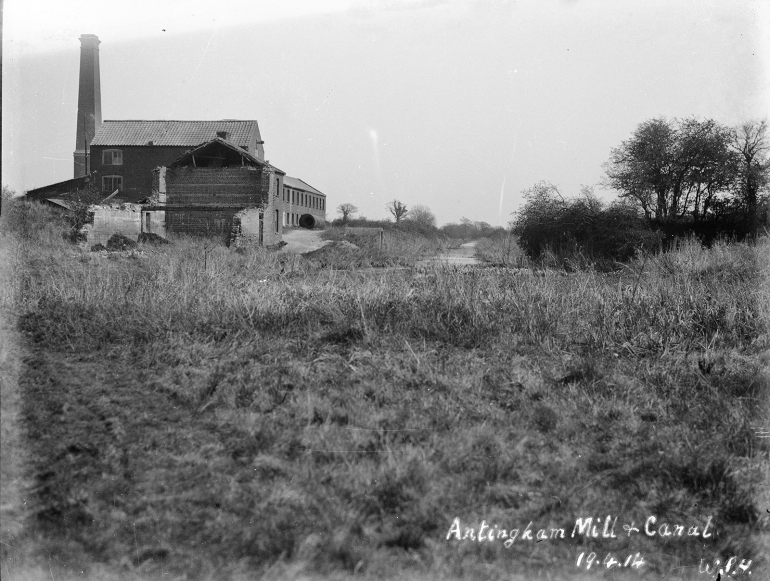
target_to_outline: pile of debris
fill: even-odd
[[[103,251],[112,252],[120,252],[137,249],[138,243],[149,244],[154,246],[166,244],[171,244],[168,240],[158,235],[151,233],[140,233],[137,242],[124,235],[115,233],[107,241],[106,245],[99,243],[91,246],[91,252],[99,252]]]

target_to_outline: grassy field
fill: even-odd
[[[298,259],[291,263],[263,249],[233,250],[194,239],[178,239],[172,246],[109,254],[82,252],[62,239],[63,224],[39,206],[17,206],[15,216],[3,215],[3,244],[12,246],[16,273],[9,299],[18,316],[24,356],[19,385],[30,480],[27,527],[3,538],[2,555],[9,574],[43,563],[52,576],[217,579],[332,577],[441,579],[578,578],[706,579],[698,564],[732,556],[751,560],[752,579],[761,579],[768,570],[759,553],[769,525],[759,501],[769,441],[758,436],[766,420],[770,244],[700,246],[689,241],[670,253],[642,258],[611,275],[591,271],[541,277],[502,268],[365,271]],[[651,515],[661,524],[705,527],[711,518],[708,538],[626,534],[623,523],[642,528]],[[520,529],[515,543],[458,540],[451,532],[456,518],[466,528]],[[570,536],[577,518],[618,518],[615,539]],[[642,567],[576,566],[580,553],[643,558]],[[561,528],[565,539],[528,540],[523,531]],[[408,263],[407,249],[400,245],[390,264]]]

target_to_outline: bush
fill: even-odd
[[[623,202],[616,202],[607,207],[588,190],[584,190],[579,198],[565,199],[554,185],[545,182],[541,182],[524,192],[527,201],[515,219],[513,224],[515,232],[519,235],[519,245],[530,258],[538,260],[549,258],[561,264],[573,262],[583,263],[600,263],[610,261],[629,261],[640,248],[657,248],[660,243],[660,235],[649,228],[643,218],[633,206]]]

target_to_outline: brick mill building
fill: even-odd
[[[321,227],[325,225],[326,195],[301,180],[289,177],[265,160],[263,143],[257,120],[102,120],[99,63],[99,39],[94,35],[82,35],[76,140],[73,179],[28,191],[27,198],[66,200],[67,192],[86,187],[100,191],[106,201],[145,205],[141,220],[132,218],[126,222],[139,227],[141,231],[173,231],[190,234],[225,233],[238,227],[232,219],[241,210],[249,208],[260,210],[258,241],[263,244],[279,243],[284,226]],[[158,176],[165,176],[166,192],[160,192]],[[168,204],[165,212],[159,207]]]
[[[120,190],[120,197],[130,202],[136,202],[150,195],[152,187],[152,172],[157,167],[170,165],[190,150],[218,137],[229,142],[264,162],[264,151],[257,121],[252,120],[244,121],[229,120],[221,121],[149,121],[145,120],[127,121],[106,120],[97,130],[90,146],[90,169],[98,174],[100,190],[108,195],[116,189]]]

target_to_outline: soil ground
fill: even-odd
[[[321,239],[322,230],[311,230],[303,228],[283,230],[282,240],[288,244],[278,251],[279,254],[302,254],[316,250],[328,244],[330,241]]]

